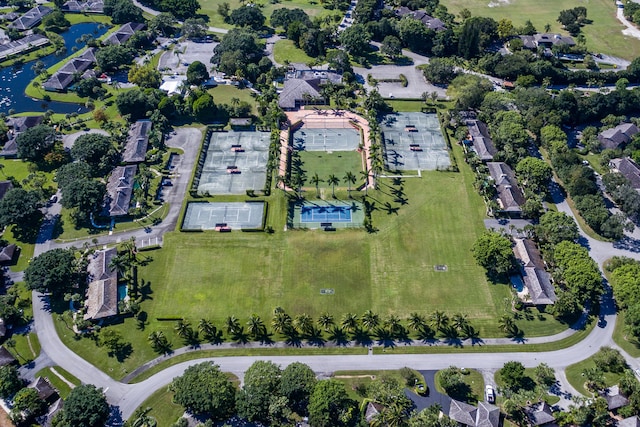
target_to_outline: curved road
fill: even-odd
[[[151,15],[156,16],[162,13],[158,11],[143,5],[138,1],[137,0],[133,0],[133,4],[145,12]],[[229,30],[227,29],[216,27],[208,27],[208,31],[217,33],[224,34],[228,33]],[[181,25],[184,23],[181,21],[176,21]]]
[[[557,370],[560,383],[566,391],[575,392],[568,384],[563,371],[567,366],[580,361],[595,353],[602,345],[617,347],[611,339],[616,319],[613,303],[608,295],[603,303],[602,314],[599,324],[585,339],[570,348],[554,351],[542,352],[425,354],[318,356],[223,357],[214,359],[226,371],[233,372],[241,378],[248,367],[256,360],[270,360],[283,366],[296,361],[307,363],[315,372],[331,372],[339,370],[397,369],[407,365],[419,370],[439,369],[454,365],[480,369],[494,369],[509,360],[517,360],[530,368],[544,361]],[[195,360],[174,365],[137,384],[125,384],[113,379],[74,353],[63,344],[55,331],[53,320],[47,308],[46,300],[34,293],[33,303],[34,315],[34,328],[40,340],[42,353],[35,363],[35,368],[30,370],[31,374],[43,366],[52,365],[60,366],[85,383],[90,383],[103,388],[110,403],[119,407],[123,419],[127,419],[148,396],[158,389],[169,384],[174,377],[180,375],[188,366],[206,359]],[[185,150],[176,168],[173,192],[167,195],[167,201],[171,204],[169,214],[163,223],[147,232],[140,230],[98,237],[98,245],[107,244],[125,240],[131,237],[142,238],[157,236],[161,238],[164,232],[174,229],[180,209],[182,198],[186,191],[191,171],[196,161],[202,133],[196,128],[182,128],[167,141],[167,145]],[[601,267],[604,261],[614,255],[623,255],[640,260],[640,243],[632,240],[614,244],[593,240],[581,231],[581,236],[591,255]],[[46,239],[50,229],[44,227],[35,250],[38,254],[55,247],[81,246],[83,241],[60,244]],[[559,211],[574,215],[556,186],[551,192]],[[640,367],[638,361],[623,353],[633,370]]]

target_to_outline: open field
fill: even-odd
[[[568,366],[565,371],[567,379],[572,386],[579,392],[588,397],[593,396],[585,387],[585,379],[582,374],[584,370],[596,367],[593,358],[588,358],[576,364]],[[607,387],[618,384],[621,374],[608,372],[604,372],[604,382]]]
[[[232,99],[236,98],[240,101],[248,102],[252,107],[252,112],[254,115],[257,111],[255,105],[255,99],[252,95],[252,92],[248,89],[240,89],[232,85],[219,85],[213,88],[207,90],[213,96],[215,104],[224,104],[233,105]]]
[[[59,391],[59,395],[64,399],[69,395],[71,388],[69,384],[61,379],[60,376],[61,376],[76,387],[82,383],[78,379],[69,373],[59,366],[56,366],[51,368],[49,367],[43,369],[38,372],[35,376],[41,376],[47,378],[51,384],[53,386]],[[54,369],[55,373],[51,370]]]
[[[341,181],[336,187],[347,187],[347,183],[342,180],[348,170],[354,174],[357,180],[356,184],[352,184],[352,188],[356,187],[365,181],[360,174],[363,169],[362,154],[355,151],[337,151],[332,153],[321,151],[302,151],[298,153],[302,163],[301,167],[306,173],[305,186],[312,187],[315,185],[310,181],[316,172],[322,181],[318,186],[329,188],[331,187],[327,181],[330,175],[334,175]]]
[[[292,40],[281,40],[275,43],[273,52],[275,61],[279,64],[285,64],[286,62],[307,64],[315,60],[309,56],[301,49],[296,47]]]
[[[484,396],[484,381],[481,373],[473,369],[464,369],[463,380],[470,387],[471,392],[466,403],[477,404],[477,402],[483,400]],[[441,375],[442,371],[437,371],[435,378],[435,384],[437,391],[443,394],[447,394],[441,385]]]
[[[631,60],[640,55],[640,40],[630,37],[624,36],[621,31],[625,28],[615,17],[616,9],[615,3],[610,0],[591,0],[587,2],[576,0],[518,0],[502,1],[480,0],[443,0],[442,4],[446,6],[450,12],[458,15],[463,8],[469,9],[473,16],[486,16],[499,20],[503,18],[511,19],[516,27],[524,24],[526,20],[531,20],[538,31],[543,32],[546,24],[551,25],[551,32],[561,32],[560,24],[556,21],[560,11],[578,6],[587,6],[588,18],[594,22],[583,27],[582,32],[586,38],[587,46],[591,51],[609,54]]]
[[[152,408],[148,415],[154,418],[157,422],[157,427],[171,427],[181,417],[184,412],[184,408],[173,402],[173,392],[169,391],[167,387],[163,387],[152,394],[141,406],[141,408]]]

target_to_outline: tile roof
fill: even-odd
[[[320,83],[319,79],[303,80],[305,79],[290,79],[285,81],[283,89],[279,96],[279,106],[284,109],[295,109],[304,100],[305,94],[310,96],[315,99],[322,98],[322,96],[319,91],[320,89]]]
[[[620,427],[640,427],[640,419],[636,416],[632,416],[632,417],[622,419],[622,420],[618,421],[617,426]]]
[[[30,29],[36,26],[41,22],[43,17],[44,17],[54,11],[52,8],[40,5],[38,5],[25,13],[20,17],[11,23],[8,28],[19,30],[25,30]]]
[[[631,186],[636,190],[640,190],[640,167],[631,159],[627,157],[622,158],[618,158],[610,160],[610,167],[622,174],[626,178],[631,182]]]
[[[493,160],[493,156],[499,151],[495,147],[491,138],[487,127],[485,123],[481,121],[473,119],[464,121],[468,128],[470,138],[471,137],[474,149],[479,158],[484,162]]]
[[[107,183],[106,208],[109,216],[120,216],[128,214],[130,204],[133,191],[134,179],[137,169],[137,165],[129,165],[127,166],[117,166],[112,172]]]
[[[0,366],[5,366],[17,363],[17,361],[13,355],[4,347],[0,347]]]
[[[104,9],[104,4],[103,0],[92,0],[84,1],[70,0],[65,3],[60,9],[66,12],[85,13],[103,13]]]
[[[37,34],[30,34],[22,38],[0,45],[0,59],[3,59],[15,54],[21,53],[21,52],[33,49],[33,48],[45,45],[49,43],[49,39],[43,35]]]
[[[554,422],[555,418],[552,413],[550,406],[545,402],[539,402],[525,407],[525,413],[529,422],[530,426],[536,426],[548,424]]]
[[[527,288],[530,298],[531,303],[535,305],[545,305],[554,304],[557,298],[556,297],[554,286],[551,282],[551,276],[546,272],[545,265],[538,249],[533,241],[528,239],[515,239],[514,253],[521,265],[521,272],[524,284]]]
[[[12,128],[15,133],[23,132],[28,129],[36,126],[42,123],[44,116],[42,115],[38,115],[36,116],[29,116],[13,117],[8,119],[7,125]]]
[[[449,417],[454,420],[461,424],[473,427],[475,427],[476,415],[477,408],[473,406],[463,402],[452,399],[450,408],[449,413]]]
[[[149,120],[139,120],[131,125],[124,151],[123,160],[126,163],[139,163],[145,161],[148,146],[149,136],[152,126],[152,122]]]
[[[87,268],[89,284],[87,290],[87,297],[85,303],[87,309],[83,319],[88,320],[95,320],[116,315],[118,314],[117,275],[117,271],[110,268],[109,265],[112,259],[118,254],[115,248],[94,252]]]
[[[487,162],[490,174],[493,179],[498,195],[498,202],[502,212],[518,214],[522,212],[521,208],[525,201],[524,195],[518,186],[517,180],[513,171],[505,162]]]
[[[608,149],[616,149],[631,141],[632,137],[640,131],[636,125],[631,123],[623,123],[615,127],[603,131],[597,136],[603,148]]]
[[[46,401],[50,399],[50,398],[54,396],[57,398],[58,394],[56,389],[52,386],[46,378],[42,377],[37,377],[28,387],[36,390],[40,399]]]
[[[629,404],[629,400],[623,395],[621,393],[618,385],[614,385],[607,388],[603,395],[603,396],[607,402],[609,410],[613,410],[618,409]]]
[[[14,135],[13,137],[6,142],[3,148],[0,152],[0,156],[3,157],[16,157],[17,155],[17,149],[18,149],[16,141],[16,136]]]
[[[81,75],[86,70],[95,64],[95,48],[89,48],[80,55],[71,59],[65,64],[42,85],[45,90],[65,90],[71,85],[77,75]]]
[[[4,246],[0,252],[0,262],[5,263],[10,262],[13,260],[17,247],[15,244],[9,244],[11,245]]]
[[[440,31],[446,29],[446,26],[440,19],[432,17],[422,10],[413,11],[404,6],[399,8],[395,12],[396,16],[401,17],[408,16],[414,19],[421,21],[426,27],[435,31]]]
[[[110,44],[115,45],[119,45],[125,43],[135,32],[140,31],[145,28],[145,24],[139,23],[130,23],[123,24],[116,32],[113,33],[103,41],[103,44],[108,45]]]

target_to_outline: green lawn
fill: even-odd
[[[317,173],[322,182],[320,182],[319,187],[328,188],[332,187],[327,183],[329,176],[334,175],[341,181],[336,187],[347,187],[347,183],[342,179],[349,170],[355,176],[357,180],[356,184],[352,184],[352,188],[361,184],[364,180],[360,174],[363,170],[363,158],[362,154],[356,151],[338,151],[329,153],[324,151],[298,151],[301,162],[301,167],[306,173],[305,186],[310,188],[315,186],[310,179]]]
[[[292,40],[281,40],[275,43],[273,52],[275,60],[277,63],[282,65],[286,63],[300,63],[307,64],[313,62],[315,59],[309,56],[301,49],[296,47]]]
[[[184,408],[173,402],[173,392],[169,391],[167,387],[163,387],[152,394],[141,406],[141,408],[152,408],[148,415],[154,418],[157,422],[157,427],[172,427],[177,420],[181,417],[184,412]]]
[[[239,89],[238,87],[231,85],[219,85],[208,90],[208,92],[213,96],[215,104],[224,104],[233,105],[232,101],[235,97],[240,101],[248,102],[252,107],[252,111],[255,115],[257,111],[255,107],[255,98],[251,94],[253,93],[248,89]]]
[[[48,379],[52,386],[58,390],[59,394],[63,399],[67,397],[71,391],[71,387],[64,381],[59,377],[61,376],[69,382],[77,386],[82,383],[75,377],[59,366],[56,366],[51,368],[47,367],[36,373],[36,377],[40,376],[44,377]],[[58,375],[51,370],[54,368]]]
[[[626,28],[615,18],[616,8],[614,2],[607,0],[592,0],[588,2],[577,0],[524,0],[502,1],[472,0],[445,0],[441,3],[446,6],[450,12],[458,15],[463,8],[469,9],[473,16],[482,16],[491,17],[497,20],[504,18],[511,19],[515,26],[522,26],[526,20],[531,20],[538,31],[543,32],[546,24],[550,24],[552,32],[560,32],[561,28],[557,20],[560,11],[578,6],[587,6],[588,18],[594,22],[583,27],[582,32],[586,36],[587,47],[592,51],[614,55],[631,60],[640,55],[640,40],[630,37],[624,36],[621,31]]]
[[[366,386],[376,381],[380,381],[381,377],[390,377],[396,379],[400,385],[404,387],[406,382],[400,373],[400,370],[388,371],[390,370],[367,371],[363,370],[361,371],[335,371],[332,378],[342,383],[343,383],[350,398],[360,403],[364,400],[364,397],[358,394],[356,390],[358,386],[362,385]],[[422,376],[416,371],[414,371],[418,378],[422,378]]]
[[[27,333],[25,334],[15,334],[11,336],[15,341],[16,344],[14,348],[10,347],[5,344],[5,348],[10,352],[11,352],[21,365],[27,364],[33,361],[40,353],[40,345],[36,333]]]
[[[592,393],[586,390],[585,385],[585,380],[581,373],[587,368],[594,368],[595,364],[592,358],[588,358],[578,363],[568,366],[565,371],[567,379],[572,386],[579,392],[586,396],[592,396]],[[621,374],[608,372],[604,373],[605,386],[609,387],[613,385],[618,384]]]
[[[625,311],[620,310],[617,317],[613,337],[615,343],[621,347],[625,351],[630,355],[635,358],[640,357],[640,341],[635,337],[626,333],[625,332],[625,326],[624,321]]]
[[[473,369],[465,369],[464,368],[463,380],[471,388],[471,393],[468,397],[467,403],[476,404],[479,400],[483,400],[484,396],[484,381],[481,373]],[[437,371],[435,378],[435,385],[438,392],[445,394],[446,393],[440,383],[440,380],[442,371]]]

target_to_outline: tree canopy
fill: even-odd
[[[39,225],[37,220],[41,217],[40,206],[41,206],[39,192],[37,191],[27,191],[21,188],[13,188],[6,193],[4,197],[0,200],[0,226],[4,227],[13,224],[23,229]]]
[[[357,405],[355,401],[351,400],[347,394],[343,383],[332,379],[320,381],[316,386],[310,398],[309,409],[309,420],[311,425],[319,427],[334,427],[351,426],[355,423],[357,416]]]
[[[364,24],[356,24],[349,27],[340,33],[339,40],[341,44],[345,49],[349,53],[356,56],[363,56],[369,49],[369,44],[371,37]]]
[[[279,367],[272,362],[264,361],[255,361],[245,373],[244,384],[242,390],[238,392],[237,399],[237,403],[238,415],[251,421],[269,422],[270,406],[274,398],[278,398],[280,389],[281,377],[281,372]]]
[[[103,427],[109,417],[109,407],[102,389],[98,389],[93,385],[85,385],[83,384],[72,389],[68,396],[64,401],[61,419],[64,427]]]
[[[198,414],[207,414],[217,421],[224,421],[235,413],[235,388],[226,375],[220,370],[219,366],[207,362],[188,367],[182,376],[174,378],[169,388],[174,392],[174,401],[190,412]]]
[[[548,211],[540,217],[538,226],[536,228],[537,235],[542,242],[554,245],[566,240],[567,241],[575,241],[578,239],[579,235],[578,227],[573,218],[563,212],[552,211]]]
[[[293,411],[300,415],[308,415],[308,409],[309,399],[316,383],[315,373],[305,364],[298,362],[294,362],[286,367],[282,372],[280,387],[280,393],[287,398],[289,407]]]
[[[28,160],[38,162],[43,160],[45,154],[49,152],[55,141],[55,130],[49,126],[42,124],[30,128],[21,133],[16,137],[16,141],[18,153],[18,157]]]
[[[134,57],[132,51],[128,47],[121,45],[109,45],[101,48],[95,53],[97,63],[101,70],[106,71],[113,71],[130,64]]]
[[[128,22],[144,22],[141,9],[134,5],[133,2],[126,0],[104,0],[104,14],[111,17],[114,24],[124,24]]]
[[[209,74],[206,65],[199,61],[193,61],[188,67],[186,75],[187,77],[187,82],[192,85],[199,85],[203,83],[209,79]]]
[[[479,264],[486,269],[489,276],[503,277],[514,271],[516,265],[515,256],[512,250],[512,243],[510,239],[499,233],[494,231],[485,231],[476,241],[472,248],[473,256]]]
[[[71,155],[74,160],[84,162],[90,166],[93,172],[92,176],[100,176],[112,169],[117,159],[117,153],[111,142],[110,138],[104,135],[93,133],[81,135],[77,138],[71,150]],[[59,186],[66,186],[59,182]],[[73,169],[75,173],[75,167]]]
[[[232,11],[229,17],[230,22],[234,25],[241,27],[248,27],[259,31],[263,26],[266,19],[260,8],[252,4],[238,8]]]
[[[74,251],[70,249],[66,249],[56,248],[36,256],[25,270],[24,279],[29,289],[34,289],[40,292],[50,292],[55,295],[59,296],[64,294],[75,282],[77,278],[76,260]]]
[[[23,382],[20,378],[17,368],[13,366],[8,365],[6,366],[0,366],[0,398],[6,399],[12,396],[20,390],[23,386]]]

